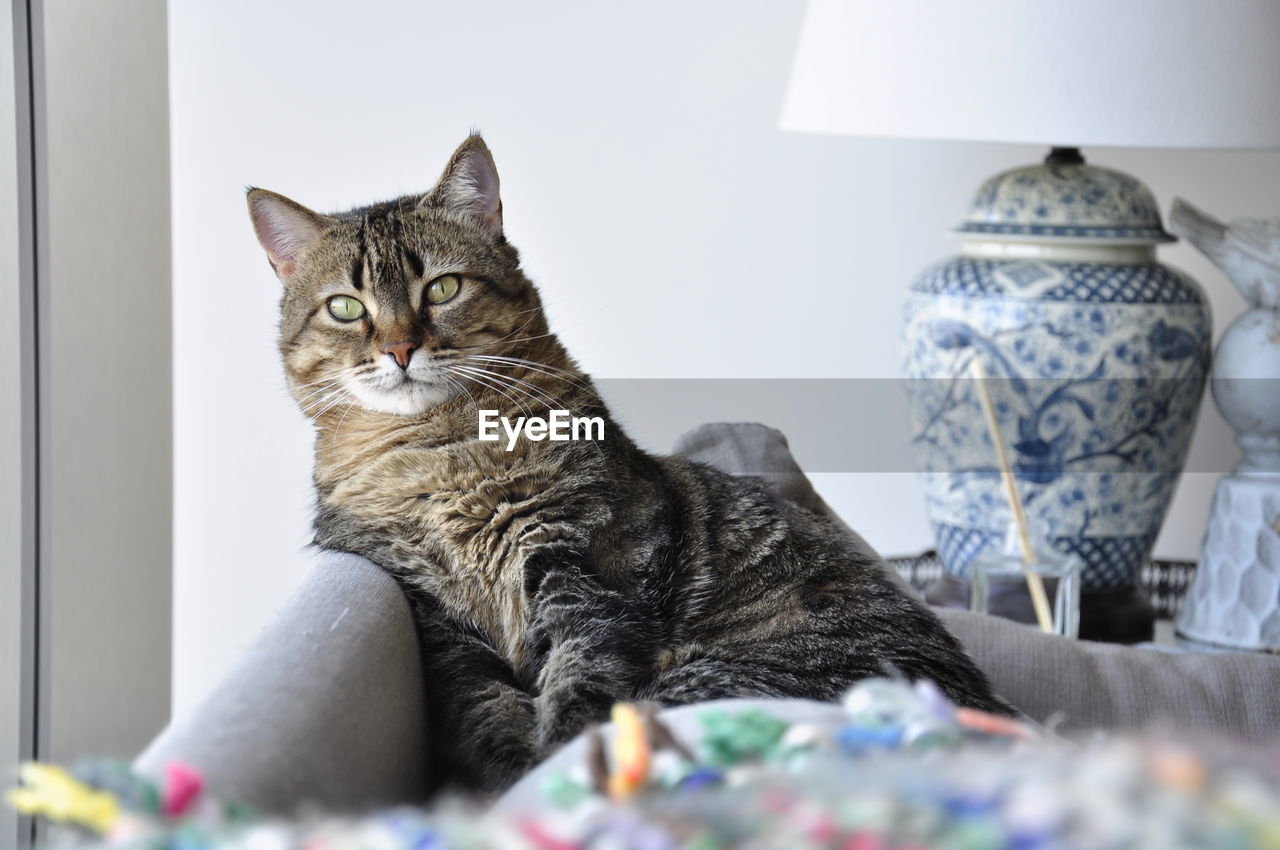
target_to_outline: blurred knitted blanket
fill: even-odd
[[[1280,750],[1240,750],[1215,742],[1188,743],[1153,734],[1072,744],[1004,718],[952,707],[931,684],[881,679],[859,683],[839,706],[793,701],[727,701],[662,712],[620,703],[608,727],[590,731],[547,762],[490,809],[472,800],[447,799],[426,810],[401,808],[358,817],[337,818],[314,812],[294,820],[257,819],[245,808],[202,797],[198,771],[172,764],[165,782],[155,783],[121,765],[86,763],[68,773],[40,765],[25,768],[26,786],[9,796],[20,808],[63,823],[54,845],[79,850],[625,850],[725,850],[729,848],[821,848],[835,850],[1034,848],[1061,850],[1144,848],[1280,848]]]

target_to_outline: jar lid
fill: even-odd
[[[1122,172],[1079,162],[1054,162],[1052,155],[1049,162],[1008,170],[989,179],[980,188],[963,223],[952,232],[967,239],[979,236],[995,241],[1064,242],[1129,245],[1155,244],[1176,241],[1163,227],[1154,195],[1139,180]]]

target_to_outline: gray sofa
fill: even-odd
[[[228,677],[199,708],[173,722],[136,760],[140,770],[158,775],[170,760],[184,761],[201,769],[212,794],[250,804],[265,812],[291,813],[310,803],[343,811],[425,800],[440,780],[429,764],[420,658],[408,607],[395,583],[372,563],[347,553],[320,552],[313,573]],[[938,611],[1002,694],[1033,720],[1054,720],[1067,734],[1092,729],[1129,729],[1161,723],[1185,733],[1208,732],[1256,742],[1280,736],[1280,658],[1254,655],[1178,654],[1068,640],[1042,634],[1010,622],[957,611]],[[736,474],[772,470],[762,476],[781,493],[817,510],[829,510],[795,463],[780,432],[757,425],[716,424],[701,427],[681,438],[676,451]],[[851,529],[850,543],[875,554]]]

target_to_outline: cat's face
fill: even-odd
[[[351,402],[375,412],[404,416],[421,415],[463,390],[468,380],[468,356],[500,354],[521,340],[547,333],[537,293],[519,269],[518,254],[503,238],[497,174],[489,150],[478,136],[472,136],[455,152],[437,186],[429,192],[334,215],[319,215],[277,194],[254,188],[247,197],[254,228],[271,264],[284,285],[279,343],[292,393],[309,417]]]

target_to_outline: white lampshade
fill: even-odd
[[[1033,143],[1044,145],[1203,148],[1280,148],[1280,0],[865,0],[810,0],[782,116],[782,127],[790,130],[881,137]]]

